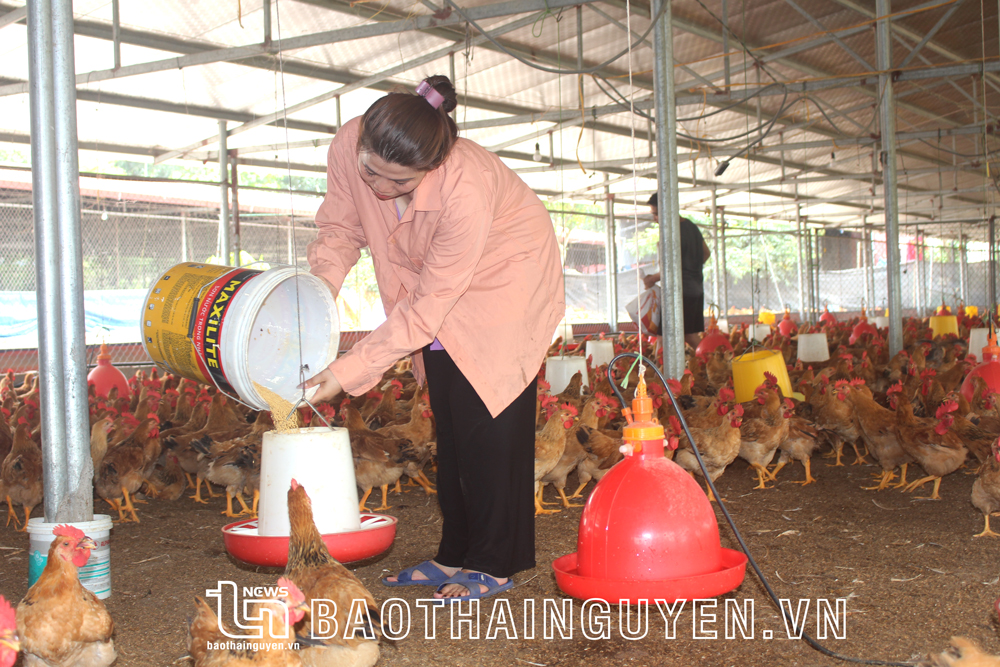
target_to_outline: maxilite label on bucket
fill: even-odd
[[[204,264],[187,263],[175,266],[163,274],[154,284],[148,294],[141,324],[145,349],[155,363],[170,372],[201,383],[212,383],[228,393],[236,393],[227,379],[221,356],[220,336],[225,324],[225,316],[233,298],[245,285],[263,271]]]

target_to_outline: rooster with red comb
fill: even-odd
[[[114,624],[103,603],[80,583],[77,570],[86,564],[96,543],[78,528],[68,525],[59,525],[53,530],[55,537],[49,549],[47,562],[41,575],[17,607],[17,628],[25,658],[25,665],[44,665],[52,667],[68,667],[73,666],[104,667],[113,663],[117,656],[112,639]]]
[[[16,661],[20,646],[16,630],[16,617],[14,609],[4,597],[0,595],[0,667],[12,667]]]

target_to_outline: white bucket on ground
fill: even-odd
[[[293,403],[300,397],[300,361],[305,379],[316,375],[336,359],[339,341],[339,321],[335,300],[323,281],[307,272],[293,267],[274,268],[266,271],[185,262],[171,268],[156,281],[148,293],[142,315],[143,343],[152,360],[165,370],[198,382],[215,385],[228,394],[259,410],[270,409],[253,387],[254,381]]]
[[[545,378],[550,386],[550,394],[555,395],[565,390],[576,371],[582,372],[583,385],[588,385],[588,379],[585,358],[578,356],[569,356],[567,357],[550,357],[546,359],[546,369]]]
[[[288,536],[290,532],[287,505],[287,494],[293,477],[305,489],[312,503],[314,520],[320,533],[329,534],[360,529],[359,505],[352,453],[348,431],[343,428],[323,428],[303,428],[288,433],[266,432],[263,437],[260,484],[258,534],[262,536]]]
[[[828,341],[826,333],[810,333],[808,334],[799,334],[797,356],[799,361],[806,362],[822,362],[830,359]]]
[[[101,599],[108,599],[111,595],[110,531],[113,524],[110,516],[95,514],[91,522],[79,522],[68,524],[80,530],[87,536],[94,540],[97,546],[91,553],[86,565],[77,570],[82,585]],[[29,587],[35,583],[41,574],[47,561],[48,551],[55,537],[52,531],[58,526],[67,522],[53,523],[44,523],[44,517],[29,519],[27,530],[30,542],[29,551]]]
[[[586,342],[586,357],[591,357],[591,364],[594,369],[605,364],[610,364],[614,357],[614,346],[612,341],[608,340],[592,340]]]
[[[974,328],[970,330],[968,354],[975,355],[978,361],[982,362],[983,358],[983,348],[988,344],[988,328]]]

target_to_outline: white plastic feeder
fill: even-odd
[[[552,336],[552,342],[554,342],[561,337],[564,344],[569,344],[574,342],[574,337],[572,325],[564,320],[560,322]]]
[[[767,324],[761,324],[760,323],[753,325],[752,334],[754,340],[761,342],[772,333],[771,326]]]
[[[721,318],[717,319],[716,323],[720,331],[725,334],[730,334],[730,327],[728,322],[728,318]]]
[[[826,333],[809,333],[807,334],[799,334],[798,339],[798,360],[805,362],[822,362],[830,359],[828,341]]]
[[[549,357],[546,361],[546,380],[550,386],[550,393],[553,395],[563,392],[576,372],[582,372],[584,386],[588,382],[585,358],[578,356],[567,356],[565,357]]]
[[[90,554],[86,565],[78,569],[80,583],[102,600],[111,597],[110,553],[110,531],[113,525],[110,515],[95,514],[91,522],[77,522],[68,524],[80,530],[94,541],[97,546]],[[52,531],[58,526],[68,522],[52,523],[45,523],[43,517],[29,519],[27,530],[29,537],[29,588],[36,582],[46,565],[49,549],[55,537]]]
[[[288,536],[290,532],[287,505],[287,494],[293,478],[307,489],[312,502],[314,519],[319,532],[324,535],[360,529],[360,514],[353,460],[348,431],[343,428],[323,428],[304,428],[286,433],[271,431],[264,434],[261,467],[258,532],[262,536]]]
[[[982,362],[983,358],[982,349],[987,346],[989,329],[987,328],[974,328],[970,330],[968,354],[975,355],[978,361]]]
[[[880,329],[885,328],[889,326],[889,318],[886,316],[874,316],[874,324],[876,328]]]
[[[592,358],[591,362],[593,369],[605,364],[610,364],[614,357],[614,346],[612,341],[608,340],[591,340],[586,342],[586,352],[585,356]]]

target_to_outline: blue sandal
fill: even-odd
[[[505,584],[499,584],[496,579],[483,573],[460,571],[438,586],[438,592],[447,584],[458,584],[464,586],[470,591],[469,595],[444,598],[440,598],[447,602],[453,602],[485,598],[507,590],[513,587],[514,583],[510,578]],[[486,592],[479,592],[479,584],[487,587]]]
[[[429,560],[403,570],[397,575],[397,581],[388,581],[386,577],[381,580],[385,586],[393,587],[414,586],[439,586],[449,580],[448,575]],[[421,580],[412,578],[413,572],[419,572],[428,578]]]

